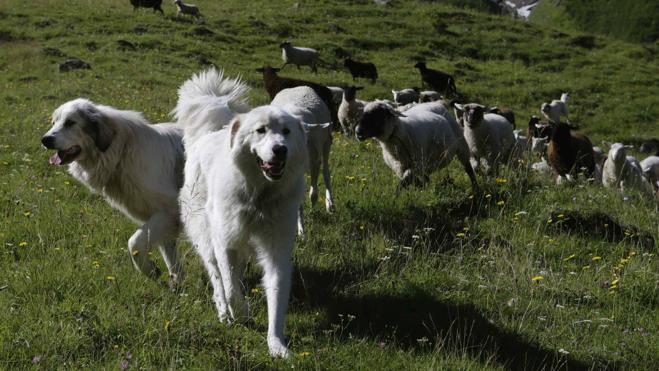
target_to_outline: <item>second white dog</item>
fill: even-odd
[[[268,312],[268,331],[267,340],[270,354],[274,357],[287,357],[289,353],[283,335],[291,282],[293,245],[295,240],[297,213],[304,195],[304,174],[307,158],[305,135],[301,121],[275,106],[262,106],[249,111],[244,100],[248,88],[239,80],[224,78],[222,72],[211,69],[194,76],[179,88],[179,101],[175,111],[178,121],[184,128],[184,141],[186,153],[185,179],[180,198],[182,218],[187,235],[196,247],[208,271],[214,290],[214,299],[221,321],[243,321],[247,318],[248,310],[243,291],[242,276],[249,258],[254,254],[263,271],[263,284],[266,293]]]

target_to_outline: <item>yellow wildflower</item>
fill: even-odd
[[[306,357],[310,355],[310,352],[305,352],[307,351],[299,353],[300,357]]]
[[[592,259],[592,261],[596,262],[601,260],[602,258],[599,256],[593,256]]]
[[[164,328],[168,333],[171,327],[171,321],[167,320],[165,320]]]
[[[113,276],[106,276],[106,280],[110,281],[114,281],[115,279],[115,277]]]
[[[532,281],[537,282],[545,279],[544,278],[544,277],[540,275],[536,276],[535,275],[532,279]]]
[[[497,205],[501,206],[505,204],[505,201],[501,200],[502,201],[498,201],[497,204]]]
[[[19,243],[19,247],[25,247],[29,244],[25,241],[22,241]]]
[[[576,254],[572,254],[566,258],[563,259],[563,261],[568,261],[576,257]]]

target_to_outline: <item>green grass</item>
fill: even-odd
[[[652,0],[638,0],[627,2],[623,2],[612,0],[568,0],[564,1],[550,0],[542,0],[534,9],[531,15],[531,20],[536,24],[557,28],[564,28],[602,34],[628,41],[634,42],[655,43],[659,37],[659,3]]]
[[[136,226],[66,174],[65,169],[48,166],[49,153],[40,147],[39,138],[48,129],[50,113],[61,103],[80,96],[120,108],[140,110],[153,122],[168,121],[179,84],[203,67],[196,62],[200,56],[224,68],[229,75],[241,74],[253,88],[250,96],[254,105],[268,102],[255,66],[281,64],[278,43],[284,39],[319,49],[327,62],[340,63],[334,53],[338,47],[377,65],[381,79],[363,91],[362,98],[389,98],[389,90],[419,85],[418,72],[411,67],[419,58],[456,76],[458,88],[473,101],[514,108],[520,125],[545,102],[569,90],[571,119],[598,144],[601,140],[633,142],[659,135],[657,46],[642,46],[600,36],[584,35],[429,2],[377,7],[370,1],[301,2],[296,11],[293,1],[197,1],[213,34],[198,36],[199,24],[173,18],[173,6],[165,1],[165,17],[143,10],[134,13],[127,1],[5,0],[0,5],[0,242],[0,369],[116,368],[125,360],[132,368],[230,369],[491,369],[522,368],[651,369],[658,363],[659,266],[653,241],[659,238],[659,220],[656,203],[632,193],[626,202],[618,193],[583,183],[556,188],[549,179],[516,167],[504,168],[498,179],[482,180],[483,196],[470,197],[468,180],[456,164],[434,175],[428,188],[407,190],[395,198],[396,179],[383,163],[378,145],[336,136],[331,160],[338,212],[333,215],[307,207],[308,237],[296,243],[294,285],[286,333],[294,356],[289,360],[271,360],[267,354],[265,302],[256,267],[249,268],[246,285],[253,316],[247,325],[228,327],[218,322],[204,270],[188,242],[178,244],[188,274],[178,293],[135,272],[130,263],[125,243]],[[322,69],[317,76],[290,66],[282,75],[306,78],[333,85],[351,82],[347,71]],[[92,70],[59,73],[56,66],[65,56],[76,56],[90,63]],[[599,212],[626,226],[615,237],[604,230],[616,225],[596,221]],[[117,40],[128,40],[137,50],[120,50]],[[436,32],[436,24],[445,23],[450,34]],[[569,228],[579,220],[583,227]]]

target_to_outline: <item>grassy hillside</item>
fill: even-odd
[[[597,33],[633,42],[654,43],[659,37],[659,2],[651,0],[639,0],[628,2],[623,2],[611,0],[578,0],[566,1],[544,0],[532,11],[531,20],[539,24],[555,27],[570,27],[587,32]]]
[[[459,90],[474,101],[514,108],[521,126],[546,101],[570,91],[570,117],[598,144],[601,140],[633,142],[659,135],[659,81],[656,45],[641,46],[599,36],[557,30],[426,1],[399,2],[381,8],[370,1],[198,1],[206,22],[202,25],[174,17],[173,5],[165,0],[165,18],[144,9],[134,13],[128,1],[5,0],[0,3],[0,239],[0,369],[53,368],[238,369],[560,369],[649,369],[658,362],[659,267],[655,241],[659,236],[657,203],[632,192],[627,197],[583,182],[556,188],[550,179],[516,166],[504,168],[497,178],[482,179],[482,195],[470,195],[468,179],[456,164],[434,175],[428,188],[395,194],[396,180],[383,163],[378,145],[336,135],[331,160],[337,205],[336,215],[307,207],[308,236],[296,244],[293,294],[286,324],[293,358],[273,361],[267,355],[265,301],[257,267],[249,268],[246,289],[253,315],[248,324],[230,327],[218,323],[204,269],[187,241],[178,244],[188,274],[179,292],[170,292],[162,279],[152,281],[133,270],[125,245],[136,226],[67,175],[64,168],[51,167],[38,139],[49,128],[50,112],[67,100],[81,96],[119,108],[140,110],[153,122],[169,121],[178,85],[211,62],[232,74],[241,74],[253,88],[250,94],[254,106],[268,101],[255,67],[281,63],[278,43],[284,39],[319,49],[327,63],[338,64],[343,53],[376,63],[381,78],[375,85],[367,84],[361,98],[389,98],[390,90],[420,85],[414,61],[425,58],[429,66],[455,74]],[[283,74],[338,85],[352,80],[343,69],[322,69],[317,76],[289,66]],[[61,73],[56,66],[71,55],[91,64],[92,69]]]

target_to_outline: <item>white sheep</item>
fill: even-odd
[[[654,193],[653,188],[648,180],[644,176],[641,166],[635,158],[626,154],[626,149],[632,149],[634,146],[626,146],[620,143],[615,143],[610,146],[609,153],[603,167],[602,183],[606,187],[618,189],[623,193],[629,189],[636,189],[645,194],[651,195]]]
[[[286,41],[280,44],[280,48],[282,49],[282,59],[284,63],[281,68],[282,68],[289,64],[295,64],[298,68],[301,66],[309,66],[312,72],[317,72],[317,66],[319,59],[319,54],[317,50],[311,48],[301,47],[294,47],[290,42]]]
[[[569,97],[568,93],[563,93],[560,100],[554,100],[550,103],[543,103],[541,106],[541,111],[544,116],[549,120],[555,123],[559,123],[561,116],[565,116],[568,123],[570,122],[567,119],[568,114],[567,101]]]
[[[507,119],[500,115],[489,113],[485,113],[486,107],[482,105],[473,103],[463,105],[455,103],[454,107],[463,114],[461,114],[464,125],[464,136],[470,149],[472,165],[476,171],[481,164],[482,160],[485,160],[485,172],[488,173],[492,170],[496,171],[499,162],[508,160],[516,142],[513,131],[513,127]]]
[[[650,156],[640,162],[641,169],[646,177],[651,183],[655,189],[655,190],[659,189],[659,156]]]
[[[400,181],[397,191],[412,184],[420,187],[426,184],[431,173],[447,166],[454,157],[458,157],[470,179],[472,184],[472,190],[477,191],[478,185],[474,172],[469,162],[469,151],[461,130],[442,102],[434,102],[418,104],[403,114],[384,102],[377,101],[368,103],[364,108],[364,113],[360,122],[355,129],[357,139],[363,141],[369,138],[375,138],[381,146],[385,163],[392,169]]]
[[[345,135],[352,135],[355,127],[359,122],[362,116],[364,107],[367,102],[356,99],[356,91],[363,89],[362,87],[350,86],[344,90],[341,102],[338,109],[338,120]]]
[[[281,90],[272,100],[271,105],[280,107],[302,121],[307,132],[307,145],[309,156],[310,190],[309,196],[313,208],[318,199],[318,178],[322,166],[324,183],[326,190],[325,206],[328,212],[334,212],[334,204],[329,165],[329,155],[332,141],[331,134],[331,115],[328,107],[312,88],[304,86]],[[304,232],[302,205],[298,215],[298,231],[301,236]]]
[[[419,98],[419,93],[418,89],[410,88],[406,88],[408,89],[403,89],[399,91],[392,90],[393,99],[396,104],[401,105],[406,105],[414,102],[418,102]]]
[[[202,16],[201,15],[199,9],[196,5],[183,3],[181,0],[174,0],[174,4],[176,5],[177,9],[177,16],[178,18],[181,14],[185,14],[190,15],[198,19]]]

